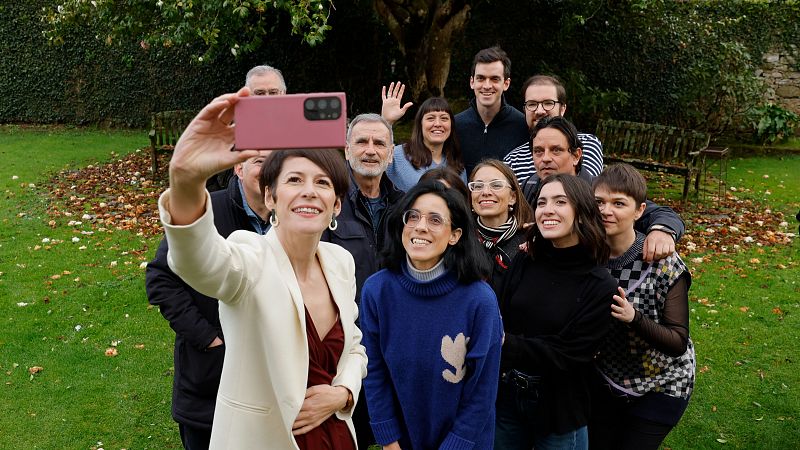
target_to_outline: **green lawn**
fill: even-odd
[[[146,133],[71,129],[0,127],[0,190],[0,322],[0,367],[4,377],[0,399],[0,448],[100,449],[180,448],[180,439],[170,416],[173,333],[156,309],[147,307],[141,264],[152,257],[158,238],[100,223],[98,218],[82,219],[82,214],[125,214],[108,206],[100,208],[98,199],[66,199],[82,205],[81,214],[68,215],[63,204],[51,200],[53,186],[48,183],[55,170],[74,169],[112,160],[147,145]],[[694,273],[691,295],[691,333],[698,353],[698,373],[695,394],[685,417],[664,444],[674,449],[717,448],[800,448],[800,355],[800,245],[796,239],[787,244],[770,244],[770,239],[798,228],[793,216],[800,207],[800,155],[777,158],[731,159],[726,190],[730,196],[717,211],[712,200],[692,201],[684,208],[676,202],[680,180],[650,176],[652,194],[675,204],[687,221],[688,240],[698,243],[698,250],[682,254]],[[146,190],[147,172],[133,180],[120,176],[118,185],[96,187],[107,198]],[[106,356],[107,349],[116,349],[118,356]]]

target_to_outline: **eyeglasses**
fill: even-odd
[[[433,231],[438,231],[450,221],[437,213],[423,214],[416,210],[411,209],[404,212],[402,216],[402,221],[406,227],[416,227],[424,216],[426,219],[426,224],[429,229]]]
[[[271,96],[282,95],[283,91],[279,89],[271,89],[267,90],[263,89],[257,89],[253,91],[253,95],[258,96]]]
[[[468,183],[468,187],[471,192],[482,192],[487,185],[490,190],[495,192],[500,191],[506,187],[511,188],[511,185],[505,181],[497,179],[488,182],[476,181]]]
[[[551,100],[545,100],[540,102],[538,101],[527,101],[523,104],[527,110],[531,112],[535,112],[540,104],[544,111],[549,111],[553,109],[555,105],[562,102]]]

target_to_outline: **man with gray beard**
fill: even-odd
[[[342,200],[341,214],[336,217],[337,227],[333,230],[325,230],[321,240],[337,244],[348,250],[352,255],[356,263],[356,285],[357,293],[356,302],[360,304],[361,289],[366,279],[380,269],[380,253],[384,244],[386,233],[386,218],[393,205],[405,194],[396,188],[385,174],[386,169],[392,160],[394,143],[391,126],[379,114],[360,114],[352,120],[347,131],[345,153],[351,176],[351,183],[348,193]],[[374,442],[363,394],[355,408],[353,417],[359,448],[367,448]]]

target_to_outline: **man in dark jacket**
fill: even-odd
[[[534,209],[541,180],[555,173],[563,173],[576,176],[591,185],[595,177],[582,168],[582,151],[576,128],[571,122],[560,116],[541,118],[533,127],[530,145],[534,162],[537,172],[530,176],[521,187],[525,198]],[[669,207],[660,206],[647,199],[645,212],[634,224],[635,229],[647,235],[644,244],[643,255],[645,260],[650,261],[660,260],[675,251],[675,245],[685,231],[685,226],[679,215]],[[556,129],[559,133],[548,133],[546,137],[538,134],[544,128]]]
[[[343,199],[340,215],[336,218],[338,225],[334,231],[326,230],[321,240],[341,245],[351,253],[356,263],[356,284],[357,294],[356,301],[360,304],[361,289],[366,279],[380,269],[381,252],[386,236],[386,219],[391,209],[403,195],[385,175],[385,171],[392,159],[394,145],[391,126],[379,114],[360,114],[352,120],[347,131],[347,141],[345,151],[351,177],[350,189]],[[366,448],[375,442],[371,428],[365,400],[366,396],[361,395],[355,408],[353,418],[359,448]]]
[[[149,302],[157,306],[176,334],[174,350],[174,377],[172,399],[172,415],[178,426],[185,449],[208,448],[216,398],[224,357],[224,340],[218,314],[217,300],[201,294],[190,287],[168,267],[167,258],[168,247],[166,239],[162,239],[155,258],[148,265],[146,271],[146,288]],[[232,177],[226,189],[211,194],[215,225],[221,236],[226,237],[236,230],[256,231],[245,209],[246,204],[240,191],[241,181],[238,177]]]
[[[510,71],[511,61],[505,52],[497,46],[479,51],[474,57],[470,79],[470,86],[476,96],[471,100],[470,107],[455,116],[455,130],[462,153],[466,171],[468,175],[481,159],[488,158],[502,159],[512,149],[526,142],[530,136],[524,114],[506,102],[503,94],[510,87]]]

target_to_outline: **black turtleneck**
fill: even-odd
[[[546,243],[538,248],[535,261],[525,254],[519,254],[511,265],[511,273],[505,277],[500,301],[506,335],[502,351],[501,370],[505,372],[513,368],[529,374],[542,375],[542,387],[540,391],[539,409],[544,432],[562,433],[576,429],[586,424],[589,410],[587,377],[591,369],[590,363],[612,320],[610,306],[618,284],[605,268],[596,264],[585,247],[579,245],[561,249]]]

